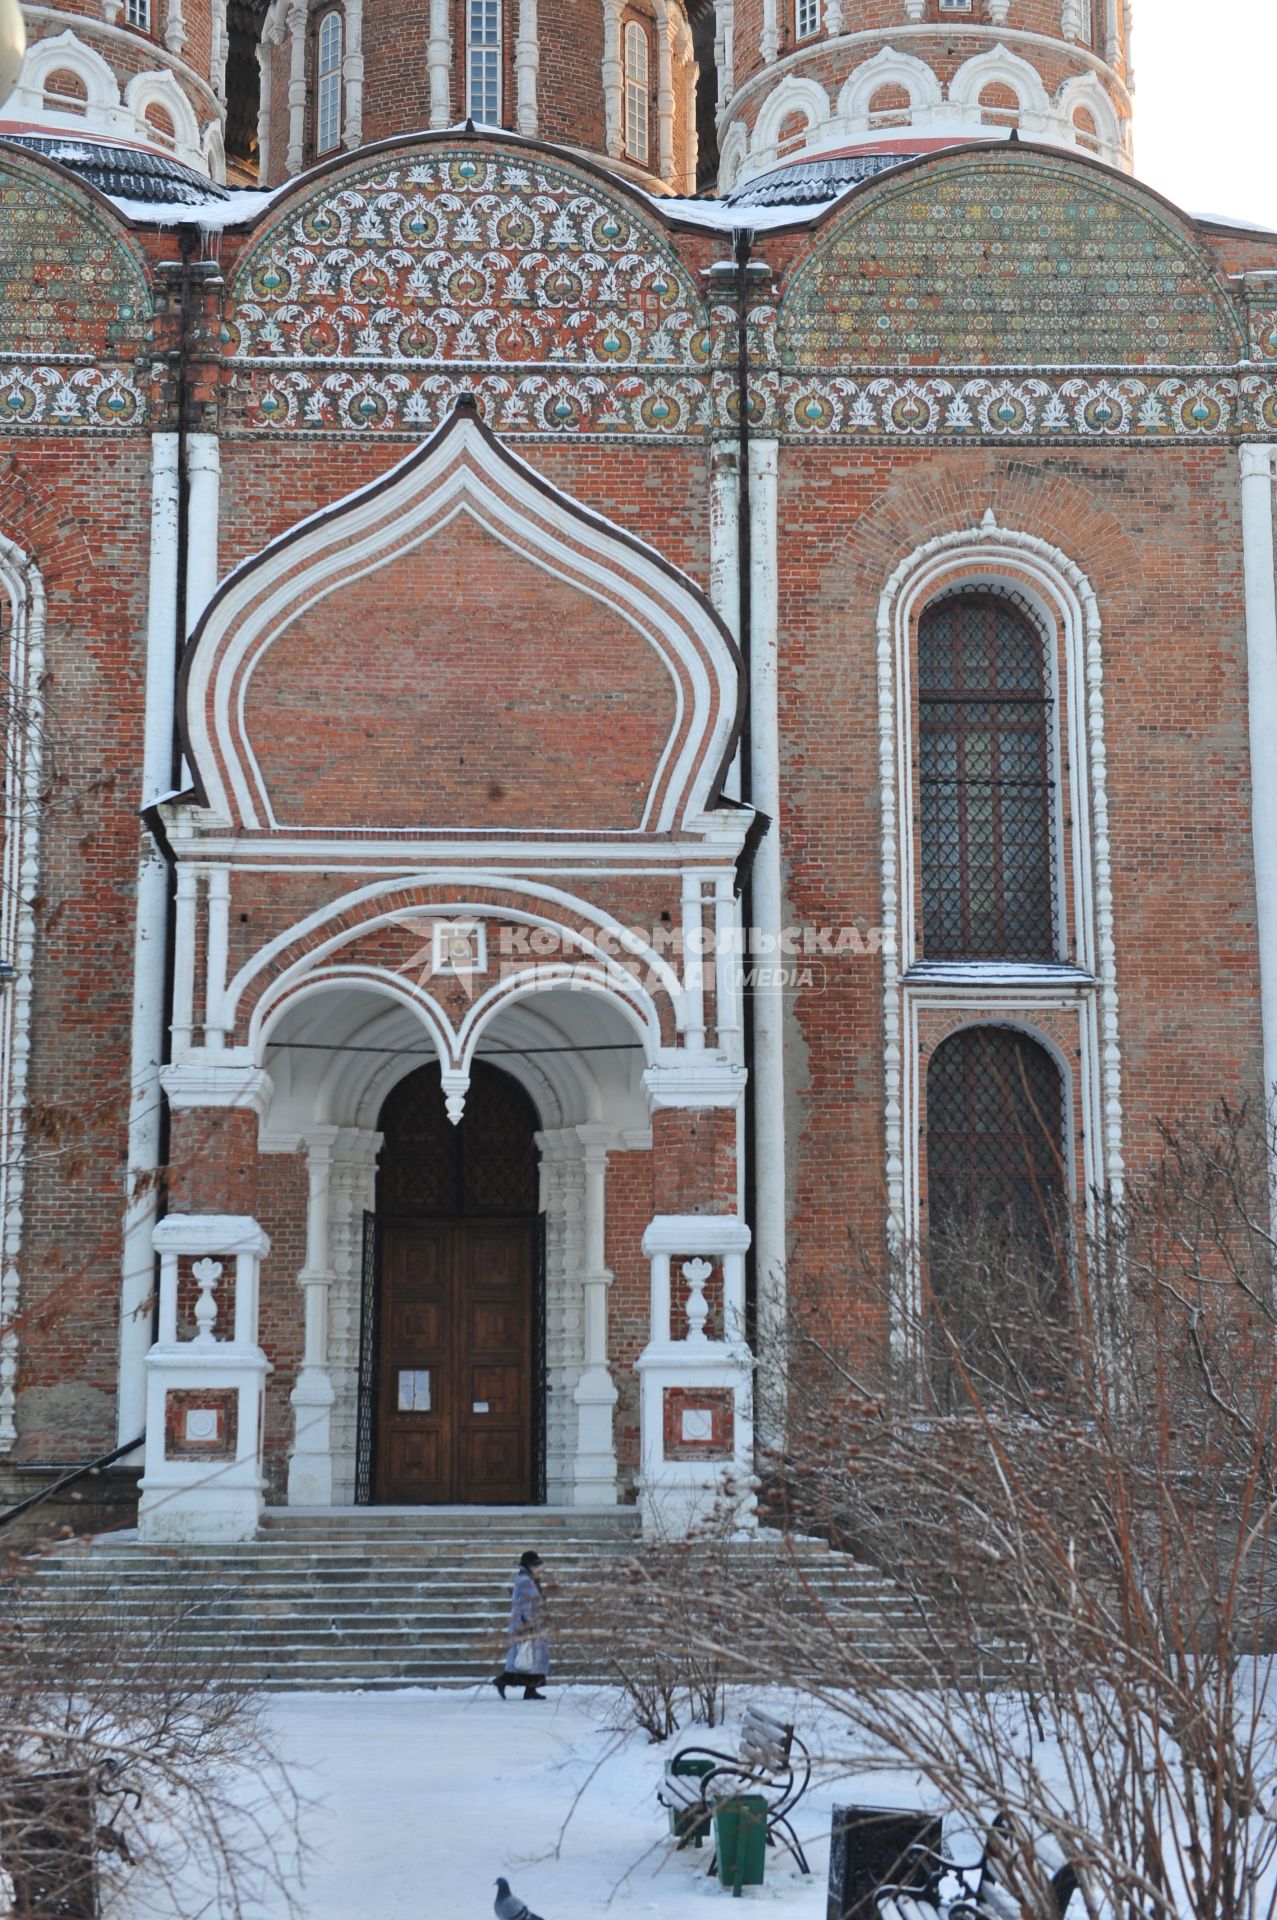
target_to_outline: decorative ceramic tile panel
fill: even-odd
[[[65,189],[45,172],[27,168],[6,154],[0,172],[0,354],[33,359],[64,356],[69,345],[85,358],[129,358],[149,343],[153,307],[143,273],[122,235],[111,231],[108,221],[74,189]]]
[[[674,432],[702,423],[712,342],[698,289],[658,230],[585,177],[545,162],[501,159],[450,147],[421,158],[377,161],[344,172],[297,206],[251,248],[228,293],[225,349],[235,368],[231,417],[239,426],[428,431],[449,411],[460,385],[483,394],[488,419],[502,429]]]
[[[778,333],[781,364],[796,367],[921,364],[1061,367],[1208,366],[1234,363],[1247,352],[1236,317],[1206,262],[1172,221],[1161,217],[1140,190],[1032,153],[986,153],[954,159],[856,198],[791,282],[782,305]]]

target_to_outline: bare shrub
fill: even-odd
[[[192,1655],[191,1615],[202,1603],[160,1602],[143,1622],[122,1603],[83,1609],[71,1582],[52,1577],[39,1558],[8,1561],[0,1580],[0,1889],[40,1894],[39,1913],[204,1916],[241,1920],[272,1895],[272,1911],[300,1912],[293,1895],[300,1878],[299,1801],[271,1743],[258,1702],[234,1676],[233,1647],[225,1640],[202,1656]],[[201,1618],[200,1639],[207,1647],[216,1629]]]

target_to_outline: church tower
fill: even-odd
[[[860,175],[908,154],[921,154],[958,141],[1004,137],[1011,128],[1027,139],[1089,154],[1128,173],[1132,167],[1130,0],[719,0],[717,47],[720,186],[728,192],[800,158],[860,160]]]
[[[596,158],[651,190],[690,194],[696,183],[696,60],[685,0],[408,0],[370,6],[363,0],[271,0],[261,25],[257,154],[262,185],[274,185],[323,160],[384,138],[473,122],[551,141]]]
[[[144,200],[178,197],[188,172],[219,182],[225,176],[223,127],[227,34],[226,0],[54,0],[50,5],[23,5],[28,45],[19,81],[4,108],[3,132],[69,163],[96,183]],[[85,151],[71,155],[65,136],[74,135]]]

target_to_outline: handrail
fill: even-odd
[[[0,1515],[0,1529],[6,1526],[13,1520],[46,1499],[142,1447],[146,1437],[144,1432],[132,1441],[121,1445],[92,1461],[81,1465],[48,1486],[39,1490]]]

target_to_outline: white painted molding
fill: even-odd
[[[601,75],[603,90],[606,152],[611,159],[620,159],[624,149],[623,112],[623,96],[624,76],[621,49],[621,22],[624,0],[603,0],[603,45]]]
[[[751,1244],[751,1232],[746,1222],[734,1216],[698,1215],[657,1215],[649,1223],[642,1236],[641,1251],[648,1257],[662,1253],[670,1256],[745,1253]]]
[[[175,1213],[166,1216],[154,1229],[153,1240],[155,1252],[197,1257],[221,1254],[229,1256],[243,1254],[265,1259],[270,1250],[270,1238],[251,1215],[200,1215]]]
[[[364,76],[363,32],[364,18],[363,0],[345,0],[343,61],[342,68],[344,112],[342,143],[346,150],[353,151],[363,143],[362,123]]]
[[[1277,446],[1248,443],[1240,452],[1248,685],[1252,841],[1255,876],[1261,1012],[1263,1094],[1269,1117],[1270,1212],[1277,1222],[1277,751],[1277,588],[1273,517]]]
[[[453,123],[451,104],[451,76],[452,54],[448,0],[429,0],[429,37],[427,47],[430,103],[429,110],[429,124],[432,129],[446,128]]]
[[[268,1073],[243,1057],[234,1058],[229,1052],[208,1060],[192,1059],[186,1062],[168,1065],[161,1069],[160,1081],[173,1109],[178,1111],[202,1108],[247,1109],[263,1116],[272,1098],[273,1084]]]
[[[46,600],[41,570],[17,545],[0,533],[0,590],[8,600],[9,622],[5,668],[10,695],[5,722],[5,827],[0,889],[0,957],[12,970],[12,978],[0,990],[0,1390],[0,1455],[9,1451],[17,1438],[16,1402],[27,1137],[27,1114],[40,849],[40,812]]]
[[[643,1088],[651,1110],[672,1109],[726,1108],[736,1105],[745,1092],[746,1068],[702,1054],[688,1057],[686,1065],[681,1058],[664,1061],[648,1068],[643,1077]]]
[[[539,50],[537,0],[518,0],[518,25],[515,56],[516,64],[517,131],[527,137],[536,137],[538,130],[538,100]]]
[[[697,583],[556,489],[470,417],[458,415],[375,485],[362,488],[244,565],[225,582],[192,655],[185,699],[191,753],[213,813],[255,831],[284,829],[251,745],[252,675],[299,608],[348,580],[352,545],[358,541],[361,565],[369,571],[392,560],[410,537],[424,540],[462,511],[525,559],[617,616],[651,652],[670,678],[669,731],[637,823],[617,828],[623,833],[669,832],[706,812],[735,720],[739,667]],[[210,458],[207,519],[215,513],[215,479]],[[309,818],[299,824],[311,835],[327,823]]]
[[[1124,1184],[1119,1026],[1104,726],[1102,627],[1096,595],[1084,573],[1066,554],[1038,536],[1001,528],[990,508],[977,527],[935,537],[904,558],[884,587],[877,613],[877,656],[883,941],[884,1096],[888,1230],[892,1246],[904,1251],[916,1244],[919,1222],[917,1114],[919,1109],[913,1000],[962,992],[973,1013],[1007,1001],[1020,1008],[1094,1001],[1095,1019],[1083,1021],[1082,1069],[1088,1161],[1085,1170],[1088,1207],[1098,1189],[1120,1202]],[[916,615],[930,600],[966,582],[1009,585],[1026,597],[1036,597],[1063,659],[1071,776],[1073,892],[1070,908],[1080,974],[1099,983],[1093,992],[1081,983],[1044,982],[1035,970],[992,961],[981,976],[972,962],[969,983],[907,979],[915,951],[912,743],[900,717],[911,713],[911,637]],[[906,1316],[902,1310],[892,1332],[899,1342]]]
[[[308,12],[304,0],[290,0],[286,14],[290,56],[288,95],[289,139],[286,162],[287,175],[294,176],[302,170],[304,158],[304,140],[307,87],[306,68]]]

